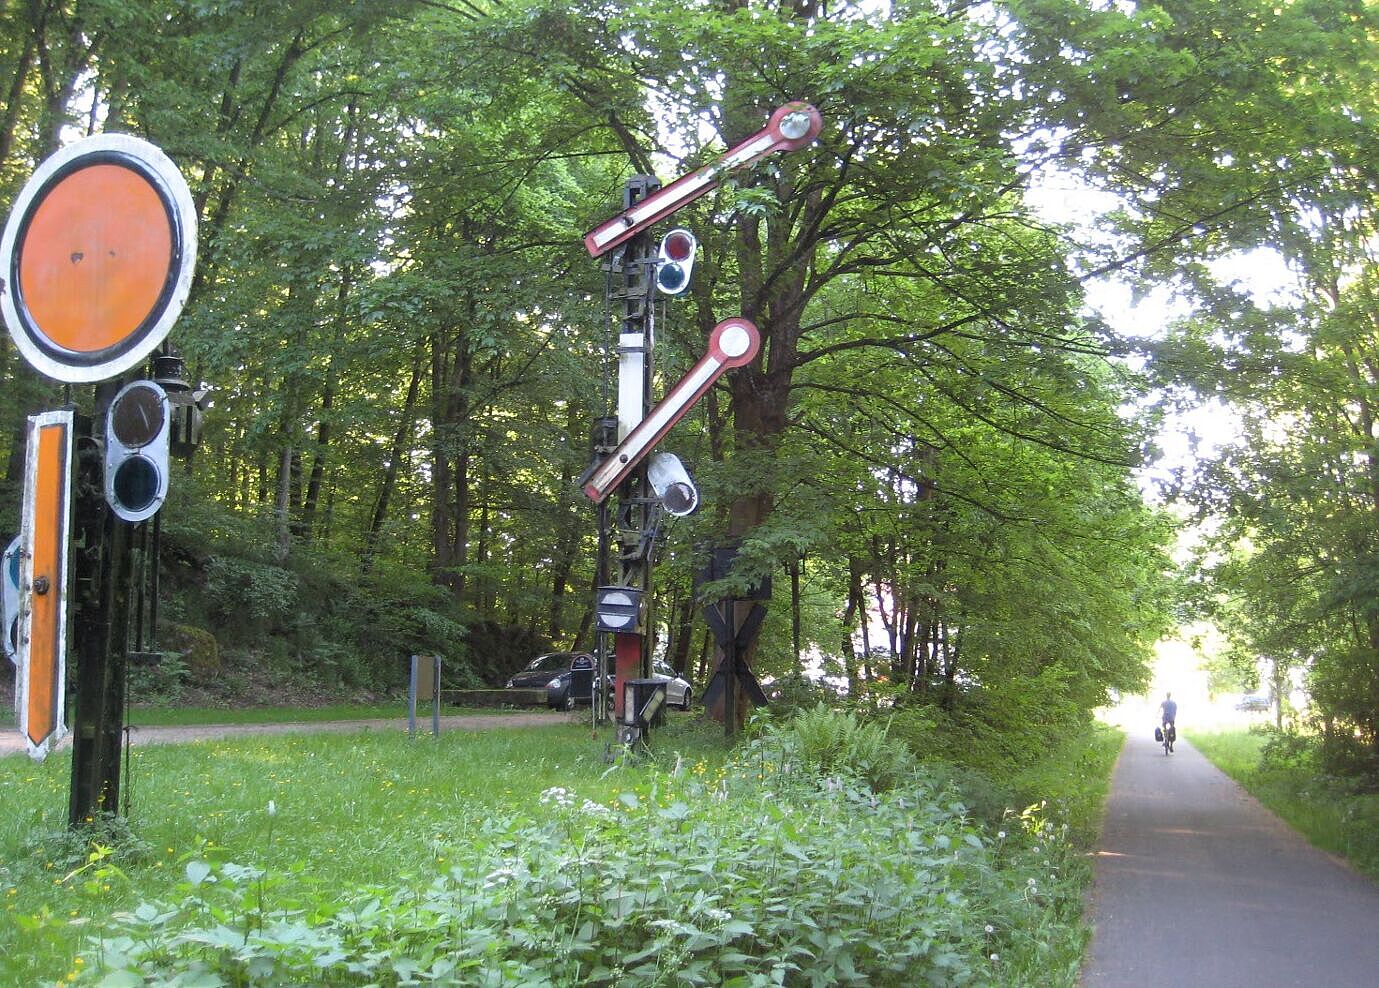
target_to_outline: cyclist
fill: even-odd
[[[1176,738],[1176,719],[1177,703],[1173,701],[1170,692],[1165,694],[1165,699],[1160,705],[1160,711],[1164,737],[1170,753],[1173,749],[1173,743]]]

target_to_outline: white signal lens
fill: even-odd
[[[803,137],[809,132],[810,120],[808,114],[802,111],[795,111],[787,114],[781,119],[779,129],[782,136],[789,140],[797,140]]]

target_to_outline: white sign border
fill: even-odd
[[[69,732],[66,722],[67,583],[70,565],[72,479],[75,415],[71,408],[29,416],[24,495],[21,526],[20,591],[20,623],[16,654],[16,718],[19,732],[30,757],[41,763],[52,748]],[[33,543],[36,521],[37,457],[38,437],[42,429],[54,425],[64,425],[67,469],[63,481],[63,536],[59,551],[61,570],[50,592],[63,596],[57,610],[56,644],[57,648],[56,667],[54,671],[55,713],[53,732],[35,746],[30,739],[28,729],[28,672],[32,626]]]

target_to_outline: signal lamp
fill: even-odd
[[[685,516],[694,512],[699,506],[699,494],[696,486],[677,455],[670,453],[657,453],[650,458],[648,469],[648,479],[656,495],[661,499],[664,508],[670,515]]]
[[[688,288],[697,248],[697,239],[687,230],[678,227],[666,234],[660,243],[656,280],[658,290],[669,295],[679,295]]]
[[[117,516],[126,521],[135,522],[147,520],[161,508],[168,492],[170,419],[168,396],[161,386],[151,380],[134,381],[123,387],[112,402],[107,416],[105,459],[105,497]]]

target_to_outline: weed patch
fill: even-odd
[[[0,979],[10,983],[169,984],[662,984],[1073,985],[1080,960],[1081,852],[1047,800],[987,819],[972,812],[951,772],[912,767],[879,788],[851,770],[820,771],[766,733],[730,754],[714,730],[685,719],[656,734],[658,755],[609,767],[603,760],[604,741],[577,727],[411,741],[393,734],[272,738],[134,750],[132,833],[37,839],[30,834],[59,832],[67,768],[58,756],[38,767],[19,759],[0,761],[0,784],[22,796],[0,830],[1,864]]]

